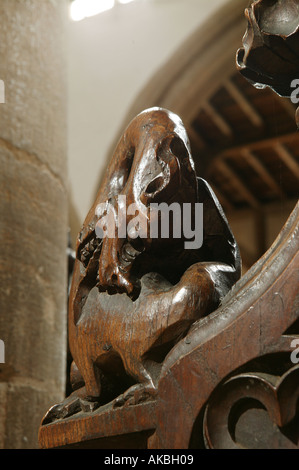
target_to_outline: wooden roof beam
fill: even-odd
[[[294,120],[295,122],[295,115],[296,109],[292,103],[289,98],[281,97],[278,95],[274,93],[273,95],[274,97],[278,102],[288,113]]]
[[[186,130],[190,140],[195,146],[198,149],[202,149],[206,147],[204,140],[198,132],[197,132],[191,125],[186,128]]]
[[[248,143],[246,143],[246,148],[251,151],[258,151],[262,149],[271,149],[278,145],[282,143],[286,143],[290,142],[290,143],[299,145],[299,133],[293,131],[293,133],[272,137]],[[232,147],[221,152],[217,155],[220,158],[234,155],[239,156],[242,151],[243,151],[245,144],[233,147]]]
[[[215,124],[223,134],[231,138],[233,137],[233,132],[231,127],[230,126],[222,116],[215,108],[210,102],[206,102],[203,106],[204,109],[209,115],[214,122]]]
[[[279,143],[277,143],[274,147],[275,152],[277,153],[280,158],[296,177],[299,181],[299,164],[296,160],[292,154],[283,144]]]
[[[264,165],[260,161],[250,150],[244,149],[241,153],[242,156],[247,162],[260,176],[263,180],[273,191],[275,193],[280,197],[284,199],[286,197],[284,193],[281,188]]]
[[[244,184],[239,177],[228,165],[224,160],[218,160],[217,158],[217,164],[216,162],[217,168],[218,170],[229,179],[232,181],[233,185],[239,192],[242,196],[249,204],[251,206],[256,209],[260,209],[260,203]]]
[[[263,127],[264,123],[263,119],[261,116],[252,105],[244,95],[231,80],[225,80],[224,86],[231,96],[246,115],[253,125],[257,127]]]

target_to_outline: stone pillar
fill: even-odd
[[[0,0],[0,78],[5,83],[5,103],[0,105],[0,287],[0,339],[5,343],[5,364],[0,364],[0,448],[36,448],[39,425],[43,415],[50,406],[64,397],[66,356],[67,209],[66,174],[66,102],[65,23],[67,19],[66,0]]]

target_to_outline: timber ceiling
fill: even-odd
[[[221,86],[199,110],[188,129],[192,152],[198,173],[210,182],[218,198],[226,211],[233,211],[250,208],[257,211],[271,203],[283,200],[292,200],[299,197],[299,132],[297,132],[294,115],[296,107],[289,99],[279,97],[270,88],[256,89],[237,72],[225,81]]]

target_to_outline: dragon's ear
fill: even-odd
[[[220,262],[222,262],[234,267],[236,272],[236,276],[240,278],[241,268],[241,260],[238,246],[223,210],[214,192],[209,184],[203,178],[197,178],[198,186],[199,202],[203,203],[203,214],[204,236],[204,244],[208,245],[208,248],[213,259],[216,259]]]

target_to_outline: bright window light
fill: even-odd
[[[77,21],[83,20],[84,18],[93,16],[108,10],[114,7],[115,0],[74,0],[71,5],[70,9],[70,13],[72,20]]]
[[[122,4],[126,4],[131,2],[134,0],[118,0],[118,3]]]

